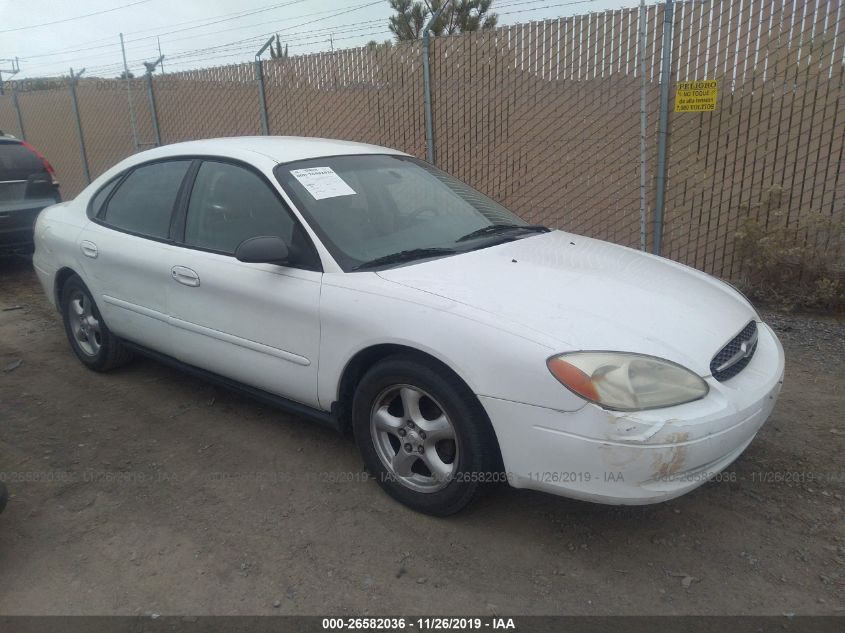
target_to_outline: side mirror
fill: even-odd
[[[275,236],[257,236],[245,240],[239,244],[235,252],[236,259],[242,262],[249,263],[289,264],[292,257],[291,251],[286,243],[282,238]]]

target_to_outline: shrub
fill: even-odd
[[[741,277],[738,284],[751,299],[787,310],[803,309],[837,311],[845,310],[845,267],[842,262],[845,237],[845,218],[842,213],[827,215],[817,212],[802,213],[797,219],[789,219],[781,206],[783,197],[781,188],[772,188],[762,197],[761,202],[753,205],[744,204],[739,211],[747,218],[736,233],[735,248],[741,263]]]

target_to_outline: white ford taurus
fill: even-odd
[[[747,447],[772,410],[783,380],[784,356],[779,341],[740,293],[714,278],[671,261],[593,239],[528,224],[492,200],[428,164],[397,151],[368,145],[319,139],[262,137],[195,141],[158,148],[129,157],[99,177],[74,200],[47,208],[36,221],[34,266],[47,294],[61,312],[72,349],[83,364],[96,371],[112,370],[140,351],[341,429],[351,428],[368,470],[389,494],[417,510],[443,516],[464,507],[485,484],[505,479],[512,485],[603,503],[640,504],[670,499],[693,489],[729,465]]]

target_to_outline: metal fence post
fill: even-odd
[[[666,161],[668,134],[668,127],[669,89],[671,69],[671,53],[673,29],[673,0],[666,0],[664,8],[664,16],[660,86],[660,104],[658,134],[658,144],[656,174],[655,223],[654,225],[653,252],[656,256],[661,254],[665,202],[666,172],[667,168]]]
[[[12,102],[15,109],[20,133],[20,138],[25,141],[26,139],[26,135],[23,120],[21,109],[18,99],[18,96],[15,84],[13,82],[12,87]]]
[[[123,61],[124,73],[126,83],[128,106],[130,118],[130,122],[133,144],[133,149],[137,152],[139,148],[137,129],[134,109],[132,95],[131,78],[126,57],[124,40],[122,32],[120,35],[120,41]]]
[[[422,33],[423,45],[423,54],[422,58],[424,86],[424,103],[426,146],[426,158],[429,163],[434,164],[435,160],[434,142],[433,119],[431,97],[430,62],[429,58],[430,54],[430,30],[433,24],[440,16],[448,4],[450,0],[445,0],[438,10],[433,14],[431,18],[425,26]]]
[[[645,51],[646,47],[647,26],[645,0],[641,0],[640,6],[638,52],[640,59],[641,88],[640,97],[640,250],[646,251],[647,245],[647,217],[646,188],[647,182],[646,171],[647,163],[646,148],[647,126],[647,105],[646,92],[647,88]]]
[[[84,175],[88,184],[90,184],[91,180],[86,149],[77,98],[76,89],[79,77],[84,73],[85,68],[75,74],[72,68],[70,70],[69,87],[72,103],[80,149],[80,153]]]
[[[152,74],[156,67],[163,62],[164,56],[162,55],[154,62],[144,62],[146,73],[147,91],[156,146],[161,146],[161,137],[152,78]]]
[[[255,56],[255,77],[258,85],[261,131],[262,135],[269,135],[269,126],[267,110],[264,77],[262,63],[260,57],[267,48],[272,44],[274,37],[271,37],[259,50]]]

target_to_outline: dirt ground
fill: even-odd
[[[0,473],[13,495],[0,520],[0,614],[515,614],[845,614],[845,452],[845,324],[833,320],[767,314],[787,349],[786,383],[775,412],[751,446],[721,478],[680,499],[655,506],[628,508],[600,506],[503,487],[454,518],[437,519],[413,513],[388,498],[373,481],[361,481],[362,463],[351,440],[144,359],[107,376],[88,371],[72,355],[58,317],[43,296],[28,260],[0,258]]]

